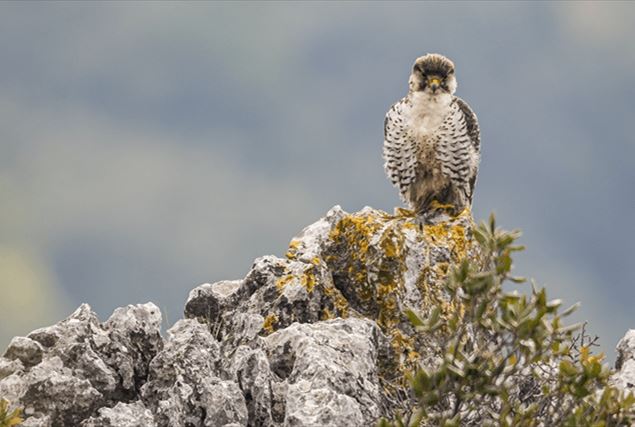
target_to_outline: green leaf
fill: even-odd
[[[473,229],[473,233],[474,237],[478,243],[482,246],[486,246],[487,239],[487,235],[485,234],[481,228],[478,227]]]
[[[573,332],[580,329],[583,325],[583,322],[579,322],[568,326],[560,327],[558,330],[559,333],[563,333],[564,334],[568,333]]]
[[[498,258],[497,265],[497,273],[501,274],[506,273],[510,271],[512,266],[512,261],[511,257],[507,254],[503,254]]]
[[[489,230],[492,234],[495,232],[496,228],[496,222],[494,213],[491,213],[489,217]]]
[[[430,314],[430,316],[428,320],[428,326],[432,327],[433,326],[439,321],[440,315],[440,309],[438,306],[434,306]]]
[[[426,413],[422,407],[413,418],[410,423],[410,427],[419,427],[421,424],[423,419],[426,414]]]
[[[561,315],[563,317],[568,316],[579,308],[581,304],[579,303],[581,302],[577,302],[562,312]]]
[[[568,377],[577,375],[578,373],[577,369],[575,367],[570,361],[566,360],[562,360],[559,365],[559,370],[564,376],[568,376]]]
[[[423,327],[424,323],[420,318],[413,310],[409,309],[405,310],[405,314],[411,323],[416,327]]]

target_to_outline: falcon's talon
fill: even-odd
[[[396,217],[411,218],[416,216],[416,215],[415,211],[398,207],[396,207],[394,211],[394,216]]]
[[[455,210],[455,205],[453,204],[443,204],[437,201],[438,200],[433,200],[430,205],[430,208],[435,209]]]

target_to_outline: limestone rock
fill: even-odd
[[[131,305],[116,310],[103,324],[86,304],[81,306],[67,319],[13,340],[0,360],[0,395],[25,410],[24,426],[41,427],[72,426],[92,427],[125,426],[185,427],[222,426],[371,426],[398,406],[407,390],[402,374],[416,363],[432,365],[438,362],[438,346],[434,336],[417,335],[403,312],[412,307],[424,315],[437,306],[444,317],[460,309],[448,296],[443,285],[450,267],[465,257],[479,257],[472,234],[473,223],[469,213],[420,228],[409,211],[399,210],[393,215],[370,208],[349,215],[338,206],[292,239],[285,257],[265,256],[256,259],[244,279],[199,285],[188,294],[183,318],[168,330],[165,338],[160,336],[161,314],[155,304]],[[631,389],[635,378],[635,331],[630,331],[618,346],[619,357],[614,382]]]
[[[11,341],[4,355],[5,358],[11,360],[20,360],[24,366],[32,366],[36,365],[42,361],[43,347],[38,342],[26,337],[14,337]]]
[[[76,425],[94,414],[97,409],[137,395],[138,389],[145,381],[147,365],[162,345],[160,334],[161,315],[157,307],[150,303],[117,309],[111,318],[102,325],[87,304],[82,305],[68,318],[55,325],[34,331],[25,338],[15,338],[0,361],[0,396],[7,398],[16,406],[22,407],[27,418],[25,425],[59,426]]]
[[[211,284],[207,283],[199,286],[191,291],[184,310],[186,318],[197,318],[217,320],[220,315],[229,308],[236,304],[238,297],[238,291],[242,281],[222,281]]]
[[[163,349],[150,363],[148,381],[143,387],[141,392],[143,400],[153,410],[158,426],[209,426],[222,425],[236,422],[242,425],[247,423],[247,409],[238,385],[230,381],[223,381],[218,377],[219,345],[211,334],[207,325],[194,320],[185,319],[177,322],[168,332],[168,336]]]
[[[156,427],[152,413],[141,402],[127,403],[120,402],[112,408],[106,407],[100,409],[98,417],[92,417],[82,422],[81,427]]]
[[[616,370],[615,374],[612,377],[612,381],[618,386],[624,389],[635,393],[635,329],[631,329],[626,334],[619,342],[617,346],[617,357],[615,366]]]
[[[387,346],[387,339],[375,323],[366,319],[337,319],[310,324],[296,323],[265,338],[265,345],[273,371],[287,383],[286,398],[285,425],[372,425],[382,414],[384,398],[379,381],[378,361],[381,348]]]
[[[270,256],[258,257],[244,279],[201,285],[190,292],[184,312],[186,319],[178,321],[163,339],[160,335],[161,313],[153,304],[130,306],[118,309],[102,324],[87,304],[80,307],[68,319],[13,340],[0,362],[0,394],[25,409],[26,425],[132,425],[136,422],[159,426],[248,425],[252,426],[313,425],[370,425],[389,411],[390,399],[383,390],[385,378],[395,377],[414,358],[416,345],[409,322],[400,313],[411,306],[424,312],[436,303],[446,312],[453,309],[440,286],[450,263],[472,253],[470,214],[420,230],[410,213],[400,210],[395,216],[369,208],[351,215],[336,206],[317,222],[305,228],[290,244],[284,258]]]

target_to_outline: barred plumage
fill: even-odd
[[[429,219],[435,211],[435,206],[445,206],[454,216],[471,205],[480,156],[480,133],[476,116],[466,102],[453,95],[456,85],[453,63],[441,55],[429,54],[416,60],[410,79],[408,95],[392,106],[386,115],[384,130],[384,145],[383,152],[386,172],[393,184],[399,189],[402,199],[425,220]]]

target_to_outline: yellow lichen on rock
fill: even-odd
[[[321,228],[323,235],[305,234],[291,241],[286,256],[291,262],[275,285],[280,292],[289,284],[300,285],[316,300],[319,311],[316,317],[320,320],[351,316],[373,319],[390,340],[395,356],[393,368],[403,373],[414,366],[421,357],[415,350],[421,343],[417,340],[426,339],[416,334],[405,313],[409,308],[425,315],[438,308],[441,319],[448,319],[463,308],[459,302],[453,302],[444,284],[452,267],[466,257],[474,255],[476,247],[471,235],[473,223],[470,211],[466,210],[457,216],[432,224],[420,225],[416,216],[412,211],[396,208],[394,216],[368,207],[359,212],[350,214],[340,211],[335,221],[329,223],[329,229]],[[276,324],[281,327],[294,319],[278,312],[279,321],[268,315],[265,331],[270,332]]]
[[[289,260],[295,260],[297,256],[297,252],[299,248],[300,244],[300,241],[293,239],[289,244],[288,249],[285,255]]]
[[[313,292],[313,290],[316,284],[316,279],[314,271],[314,266],[312,265],[304,271],[304,273],[301,278],[300,283],[306,288],[309,293]]]
[[[419,358],[419,353],[415,350],[416,344],[414,337],[409,336],[403,333],[400,329],[395,328],[390,331],[390,344],[398,360],[397,369],[404,372],[413,367],[412,364],[416,362]]]
[[[441,310],[441,317],[445,319],[453,312],[447,311],[449,298],[445,290],[441,285],[447,273],[448,263],[439,263],[433,266],[426,266],[422,271],[417,281],[417,286],[420,292],[422,300],[422,307],[417,308],[420,310],[438,306]]]
[[[470,233],[473,223],[470,210],[466,210],[457,216],[434,224],[419,225],[415,215],[410,211],[397,208],[394,216],[375,210],[368,209],[357,213],[344,215],[332,228],[322,258],[332,273],[335,286],[347,300],[350,307],[358,314],[373,319],[390,339],[395,352],[397,369],[404,372],[420,357],[415,350],[417,339],[404,313],[407,308],[425,314],[438,307],[441,319],[448,319],[463,308],[460,302],[452,300],[445,286],[449,270],[467,256],[473,256],[476,247]]]
[[[326,307],[324,307],[321,314],[320,319],[321,320],[329,320],[335,318],[334,314]]]
[[[294,280],[295,276],[291,274],[286,274],[288,275],[283,276],[276,281],[276,287],[279,292],[282,292],[282,289],[288,284],[292,281]]]
[[[450,241],[454,243],[451,249],[453,256],[456,261],[461,261],[467,255],[468,245],[468,236],[467,238],[465,227],[458,225],[450,227]]]
[[[441,222],[437,224],[426,224],[423,228],[423,236],[431,245],[447,247],[450,251],[452,255],[452,261],[459,262],[467,255],[469,248],[471,239],[465,226],[460,224],[461,221],[465,221],[469,224],[473,223],[470,210],[467,208],[457,216],[450,220]]]
[[[349,313],[349,305],[347,300],[338,289],[333,286],[329,284],[325,285],[323,290],[325,295],[330,298],[333,302],[334,308],[340,313],[340,317],[344,318],[348,317]]]
[[[272,334],[275,330],[275,325],[276,325],[278,321],[278,316],[274,313],[270,313],[264,320],[263,325],[263,329],[267,335]]]
[[[332,243],[330,254],[325,260],[337,277],[346,277],[347,286],[343,290],[347,298],[352,298],[366,308],[361,311],[372,315],[382,327],[389,328],[400,322],[401,317],[396,296],[403,285],[403,274],[406,268],[405,261],[405,239],[403,227],[404,219],[376,211],[365,211],[361,213],[346,215],[335,225],[329,236]]]

